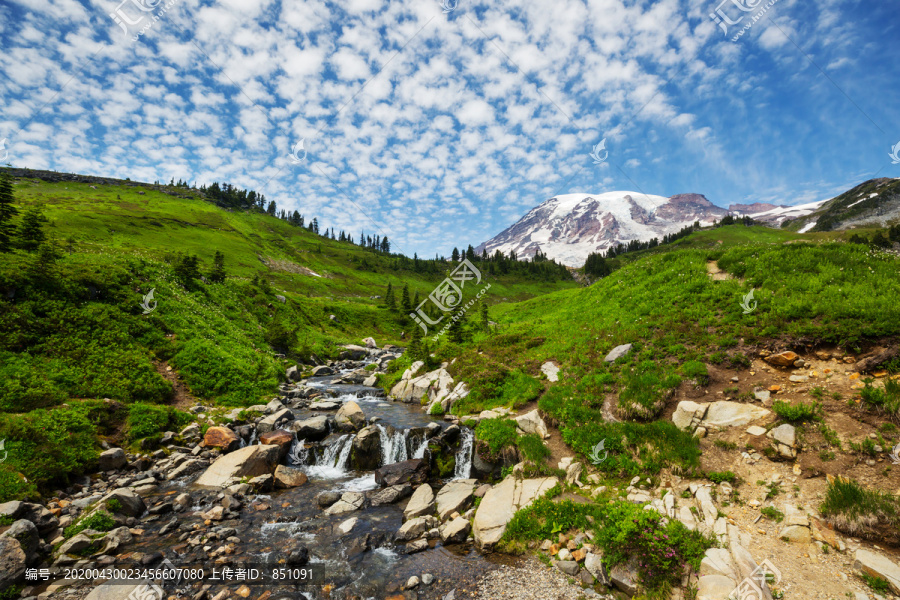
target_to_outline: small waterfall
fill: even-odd
[[[455,458],[455,466],[454,479],[469,479],[471,472],[474,444],[474,432],[469,428],[463,428],[460,434],[460,447]]]
[[[394,430],[392,436],[381,424],[377,424],[380,434],[382,461],[382,465],[388,465],[404,461],[408,459],[407,446],[408,429],[402,431]]]
[[[324,479],[334,479],[347,476],[347,465],[354,437],[356,437],[352,434],[347,434],[342,436],[329,445],[322,456],[317,459],[314,465],[307,467],[306,472],[308,476]]]
[[[247,445],[253,445],[258,443],[258,432],[256,428],[254,428],[252,432],[251,437]]]
[[[427,431],[423,435],[423,436],[418,447],[413,451],[412,456],[413,459],[419,459],[424,458],[425,451],[428,447]]]

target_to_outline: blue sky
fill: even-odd
[[[0,7],[0,35],[3,57],[0,81],[0,134],[12,165],[154,181],[227,182],[249,188],[336,229],[386,234],[400,251],[428,256],[492,237],[537,204],[558,193],[630,190],[651,194],[702,193],[719,206],[754,201],[797,204],[828,198],[873,176],[900,177],[900,165],[892,165],[889,152],[900,140],[900,11],[896,2],[761,0],[626,2],[618,0],[417,1],[345,0],[341,2],[257,0],[6,0]],[[708,15],[718,9],[734,22],[726,35]],[[595,166],[588,153],[605,138],[607,161]],[[290,160],[291,149],[303,138],[306,155],[298,165]],[[770,3],[764,14],[734,42],[733,37]],[[133,24],[119,27],[110,12]]]

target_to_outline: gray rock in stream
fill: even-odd
[[[304,440],[308,442],[320,441],[326,438],[330,433],[329,417],[325,416],[317,416],[305,420],[291,422],[287,429],[295,432],[298,440]]]
[[[412,494],[412,487],[408,484],[401,484],[378,490],[372,491],[368,493],[369,502],[373,506],[377,506],[396,503],[408,497]]]

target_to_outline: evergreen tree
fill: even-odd
[[[54,278],[56,263],[63,255],[53,239],[42,242],[38,247],[30,266],[31,274],[32,278],[38,280],[49,280]]]
[[[465,315],[463,311],[458,311],[451,319],[450,325],[448,328],[447,333],[449,341],[452,343],[458,344],[463,342],[463,328]]]
[[[420,360],[424,357],[421,356],[422,345],[421,347],[422,339],[422,329],[417,323],[413,328],[411,340],[407,350],[412,360]]]
[[[191,288],[194,284],[194,280],[199,279],[200,275],[199,266],[199,258],[194,255],[179,256],[175,261],[174,268],[176,278],[187,288]]]
[[[489,331],[489,320],[488,309],[487,304],[481,300],[479,309],[480,313],[480,318],[481,326],[484,331]]]
[[[218,283],[224,281],[226,276],[224,265],[224,255],[219,251],[215,251],[213,268],[209,276],[210,281]]]
[[[47,222],[39,206],[31,206],[23,212],[22,221],[19,227],[17,245],[21,248],[27,251],[31,251],[35,250],[47,239],[43,229],[43,224]]]
[[[402,310],[404,314],[409,314],[412,308],[410,302],[409,291],[408,284],[404,284],[401,294],[400,305]]]
[[[391,283],[388,283],[387,290],[385,296],[385,300],[387,308],[391,310],[396,310],[396,304],[395,295]]]
[[[465,256],[470,262],[474,262],[476,259],[474,251],[474,248],[470,245],[469,245],[466,251]]]
[[[604,277],[610,274],[611,270],[606,261],[600,253],[590,253],[587,258],[584,267],[584,274],[594,277]]]
[[[418,307],[420,303],[420,299],[418,290],[414,292],[414,297],[412,302],[412,306],[413,308]]]
[[[277,208],[275,201],[270,201],[267,208],[267,214],[272,215],[270,216],[275,216]]]
[[[14,198],[13,194],[12,181],[8,173],[4,172],[0,176],[0,252],[9,252],[11,248],[11,239],[15,231],[15,227],[11,221],[18,213],[17,209],[13,205]]]
[[[459,250],[455,247],[454,247],[451,254],[451,260],[454,262],[458,262],[460,259],[460,255]]]

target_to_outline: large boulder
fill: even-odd
[[[691,401],[682,401],[678,403],[675,411],[672,416],[673,423],[680,429],[694,429],[701,423],[707,412],[709,404],[699,403]]]
[[[328,417],[323,415],[314,417],[300,421],[294,421],[287,427],[295,433],[298,440],[304,440],[308,442],[320,441],[326,438],[330,432]]]
[[[459,516],[440,527],[439,531],[441,538],[444,543],[460,543],[465,542],[471,530],[471,524],[469,520],[461,516]]]
[[[54,531],[59,527],[59,519],[43,505],[17,501],[11,501],[0,505],[0,516],[7,517],[15,520],[24,519],[34,524],[42,536]]]
[[[457,512],[462,513],[472,505],[474,487],[477,482],[476,478],[452,481],[444,486],[437,494],[435,501],[438,516],[441,521],[446,520],[452,513]]]
[[[301,378],[301,373],[297,365],[293,365],[286,370],[286,381],[299,381]]]
[[[538,434],[542,439],[546,439],[549,435],[548,429],[544,421],[540,416],[538,409],[534,409],[526,414],[516,417],[517,428],[524,434]]]
[[[377,426],[372,425],[361,429],[354,438],[351,453],[351,464],[354,469],[361,470],[373,470],[377,468],[381,461],[381,444],[380,431]]]
[[[364,344],[365,344],[367,349],[378,349],[377,344],[375,340],[371,337],[367,337],[362,340]]]
[[[334,374],[334,370],[328,366],[322,365],[316,367],[312,369],[311,373],[313,377],[325,376],[329,376]]]
[[[265,433],[259,436],[259,442],[263,445],[273,445],[279,447],[279,455],[278,462],[282,462],[287,455],[294,441],[294,436],[292,432],[283,429],[279,429],[271,432]]]
[[[102,452],[99,456],[99,471],[110,471],[119,469],[123,467],[127,464],[127,459],[124,450],[120,448],[112,448]]]
[[[18,540],[10,537],[0,537],[0,590],[4,590],[15,582],[24,575],[26,567],[26,562],[27,558]]]
[[[341,514],[358,510],[364,506],[366,498],[364,494],[360,492],[351,492],[344,492],[340,499],[325,510],[325,515],[334,515]]]
[[[195,484],[202,486],[215,487],[223,487],[233,484],[234,480],[244,477],[255,477],[260,475],[271,474],[278,462],[279,448],[273,445],[251,445],[218,458],[198,479]]]
[[[404,483],[408,483],[414,485],[423,483],[427,481],[430,470],[430,466],[429,461],[422,459],[410,459],[410,460],[383,466],[375,471],[375,479],[377,484],[384,487],[392,486]]]
[[[430,485],[426,483],[418,487],[412,495],[404,511],[404,518],[407,520],[434,513],[434,505],[435,496]]]
[[[900,567],[885,556],[864,549],[860,549],[855,552],[854,559],[853,568],[856,572],[867,575],[871,577],[878,577],[887,581],[893,593],[900,594]]]
[[[234,431],[226,427],[217,427],[209,427],[205,433],[203,442],[205,447],[222,449],[223,453],[232,452],[240,447],[240,438]]]
[[[413,492],[412,486],[406,484],[402,484],[382,489],[374,490],[367,494],[368,500],[372,506],[377,506],[396,503],[410,496]]]
[[[705,427],[734,427],[743,426],[753,421],[760,419],[769,415],[770,411],[764,408],[748,404],[726,401],[717,401],[710,404],[701,424]]]
[[[349,401],[344,403],[335,415],[335,424],[337,428],[342,431],[355,431],[366,426],[366,417],[362,410],[356,402]]]
[[[407,403],[420,402],[422,398],[427,396],[430,387],[437,381],[437,388],[442,388],[449,394],[448,386],[452,383],[452,379],[445,369],[437,369],[419,376],[406,378],[407,373],[412,372],[413,367],[421,366],[417,361],[404,373],[404,377],[391,389],[391,395],[395,398]]]
[[[283,408],[261,420],[257,426],[257,431],[261,434],[269,432],[274,430],[280,421],[293,421],[295,417],[290,409],[286,408]]]
[[[138,518],[146,512],[147,508],[142,498],[132,490],[128,488],[118,488],[110,492],[97,503],[91,512],[101,509],[106,510],[111,513]]]
[[[275,470],[274,475],[274,484],[276,488],[290,488],[302,486],[307,483],[308,479],[305,473],[301,470],[297,468],[282,465],[278,465]]]
[[[357,361],[362,360],[368,356],[368,349],[357,345],[345,345],[343,350],[338,357],[342,360],[353,360]]]
[[[41,542],[40,535],[36,526],[29,520],[21,519],[14,522],[7,530],[0,534],[0,538],[10,538],[18,541],[22,550],[26,556],[26,562],[31,565],[37,557],[37,553]]]
[[[475,516],[473,529],[476,542],[478,546],[484,549],[490,549],[499,541],[503,534],[507,525],[517,511],[528,506],[538,497],[542,495],[560,482],[556,477],[518,480],[511,474],[505,478],[502,482],[489,490],[482,499]]]
[[[439,522],[432,516],[422,516],[406,521],[394,537],[399,541],[406,541],[415,539],[431,529],[438,526]]]

